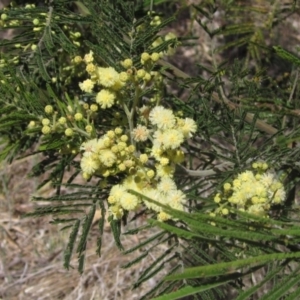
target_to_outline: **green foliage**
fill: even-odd
[[[113,238],[122,254],[136,253],[136,257],[123,268],[128,268],[145,260],[147,266],[137,281],[130,284],[136,289],[152,278],[158,278],[158,284],[141,299],[179,299],[190,296],[194,299],[227,299],[229,290],[238,300],[256,297],[263,299],[296,299],[299,292],[299,245],[300,231],[298,216],[297,193],[300,151],[299,102],[300,87],[298,75],[299,59],[294,49],[285,49],[274,36],[280,26],[299,9],[296,2],[265,1],[265,5],[256,5],[256,1],[205,1],[189,5],[183,1],[175,1],[179,8],[170,1],[124,1],[86,0],[73,2],[58,0],[41,2],[37,6],[12,4],[1,12],[1,29],[5,35],[12,28],[12,38],[1,40],[0,84],[0,161],[12,161],[30,155],[39,155],[39,160],[28,175],[34,177],[45,176],[38,188],[50,183],[57,193],[50,197],[33,197],[34,202],[48,202],[30,213],[26,217],[53,215],[53,224],[58,224],[70,232],[64,255],[64,268],[70,268],[72,255],[77,255],[79,272],[84,272],[84,263],[89,235],[96,210],[101,210],[96,251],[100,256],[105,220],[109,221]],[[174,112],[178,123],[185,118],[193,119],[198,126],[180,146],[185,155],[184,160],[175,162],[174,180],[178,193],[182,191],[185,198],[184,209],[176,209],[167,202],[168,195],[161,191],[160,198],[152,199],[146,192],[146,185],[138,191],[131,186],[125,191],[144,205],[136,210],[113,211],[115,207],[109,197],[112,188],[132,177],[136,186],[141,182],[156,188],[161,180],[142,177],[138,154],[151,154],[152,140],[138,144],[131,135],[137,124],[150,125],[149,110],[163,104]],[[171,52],[181,44],[187,47],[192,38],[165,38],[164,32],[183,11],[188,14],[192,29],[196,22],[216,44],[209,61],[197,61],[195,76],[187,74],[169,62],[167,57],[143,61],[142,53],[154,54]],[[242,207],[229,201],[232,191],[227,193],[223,184],[232,184],[239,174],[244,174],[257,161],[267,163],[278,182],[283,184],[287,199],[275,204],[264,196],[264,215],[247,210],[254,200],[248,199],[248,204]],[[135,166],[122,173],[110,166],[90,174],[82,171],[83,143],[100,138],[117,127],[123,129],[130,139],[125,146],[134,145]],[[122,71],[131,78],[123,89],[112,91],[118,99],[113,107],[95,108],[96,92],[81,87],[88,74],[81,61],[88,54],[93,56],[93,63],[98,69],[111,67],[120,75]],[[122,241],[127,235],[152,230],[156,230],[143,241],[129,249],[124,249]],[[146,215],[146,223],[122,233],[123,225]],[[149,257],[163,244],[169,248],[150,262]],[[169,161],[179,148],[175,147],[162,151]],[[152,158],[143,169],[155,171],[158,161]],[[151,80],[136,78],[139,69],[148,71]],[[265,278],[259,282],[252,282],[250,277],[261,272]],[[133,67],[124,67],[125,59],[131,59]],[[216,29],[215,23],[221,14],[222,24]],[[221,205],[216,200],[216,194],[223,194]],[[86,181],[74,183],[81,173]],[[69,190],[67,194],[60,193],[63,186]],[[141,117],[140,110],[144,105],[146,109]],[[169,218],[163,223],[160,214]],[[276,189],[270,198],[275,199]],[[155,11],[147,12],[152,6]],[[154,125],[149,131],[155,132]]]

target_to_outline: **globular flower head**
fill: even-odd
[[[93,139],[91,140],[90,140],[86,142],[85,142],[80,146],[80,150],[86,151],[84,153],[84,156],[90,156],[95,153],[96,153],[97,149],[97,139]]]
[[[91,93],[94,87],[94,82],[92,80],[88,79],[86,79],[86,80],[80,83],[79,84],[80,89],[84,92],[89,93]]]
[[[61,117],[58,119],[58,123],[61,125],[62,125],[66,124],[67,120],[65,117]]]
[[[152,124],[157,126],[157,128],[162,130],[171,129],[175,126],[176,120],[172,110],[164,108],[163,106],[155,106],[151,111],[149,117],[150,121]]]
[[[29,127],[30,129],[35,127],[36,126],[36,122],[34,121],[30,121],[28,125],[28,129]]]
[[[121,198],[122,195],[127,191],[125,187],[123,185],[119,184],[115,185],[111,188],[110,193],[109,195],[113,197],[114,197],[115,201],[115,202],[119,202]]]
[[[44,135],[46,135],[50,133],[51,132],[51,128],[47,125],[46,125],[42,127],[42,130],[41,130]]]
[[[110,150],[109,149],[105,149],[105,150],[100,151],[99,155],[99,159],[102,164],[107,167],[110,167],[116,162],[117,158],[115,154]]]
[[[146,52],[142,53],[141,58],[142,65],[143,64],[150,59],[150,57],[149,53]]]
[[[47,118],[43,118],[42,121],[42,125],[46,126],[49,125],[50,125],[50,120]]]
[[[154,157],[158,162],[161,158],[163,153],[163,149],[161,147],[154,145],[151,150],[151,156]]]
[[[74,132],[72,128],[67,128],[65,131],[65,135],[69,137],[73,136]]]
[[[82,60],[81,56],[75,56],[73,60],[75,64],[78,64],[82,62]]]
[[[88,133],[91,133],[93,130],[93,126],[92,125],[88,125],[85,127],[85,131]]]
[[[132,67],[133,63],[134,62],[130,59],[128,58],[126,59],[121,63],[123,67],[127,69]]]
[[[161,193],[166,194],[171,192],[177,190],[177,188],[175,182],[170,178],[162,178],[160,182],[158,183],[157,188]]]
[[[119,75],[119,79],[120,81],[125,83],[126,82],[129,80],[129,75],[125,72],[121,72]]]
[[[248,182],[255,181],[255,177],[253,172],[251,171],[246,171],[238,175],[238,179],[242,181],[242,182],[246,182],[246,181]]]
[[[93,72],[94,74],[96,70],[96,66],[92,63],[89,63],[86,67],[86,71],[90,74],[93,75]]]
[[[74,119],[77,121],[81,121],[83,119],[83,115],[81,113],[77,113],[74,115]]]
[[[107,88],[113,87],[119,80],[119,74],[114,68],[110,67],[104,68],[100,67],[99,66],[97,70],[98,80],[99,84]]]
[[[179,147],[183,143],[184,139],[183,134],[179,131],[176,129],[170,129],[165,131],[164,130],[162,139],[163,143],[163,148],[166,149],[175,149]]]
[[[155,52],[151,54],[151,60],[154,62],[158,61],[160,58],[160,54]]]
[[[128,192],[124,192],[126,193],[123,193],[120,199],[120,204],[124,210],[130,211],[134,210],[138,207],[139,203],[138,197]]]
[[[147,140],[149,135],[149,131],[146,126],[138,125],[137,127],[133,129],[132,134],[134,140],[138,142],[143,142]]]
[[[186,200],[186,195],[180,190],[173,190],[168,193],[168,198],[167,196],[168,202],[168,204],[172,207],[176,209],[177,209],[178,204],[182,204],[186,203],[187,199]]]
[[[83,172],[91,175],[94,174],[97,169],[99,169],[101,163],[92,156],[83,156],[81,159],[80,165]]]
[[[110,108],[114,103],[116,97],[114,92],[111,91],[106,89],[102,89],[97,95],[96,97],[96,101],[101,107],[101,108],[105,109],[106,108]]]
[[[140,70],[137,70],[136,74],[137,78],[141,79],[144,78],[144,77],[146,73],[147,72],[143,69],[138,69]]]
[[[54,110],[52,106],[50,105],[46,105],[44,111],[45,109],[46,114],[52,114]]]
[[[147,163],[148,159],[148,155],[146,154],[141,154],[139,158],[140,162],[143,164]]]
[[[193,119],[189,118],[185,118],[181,128],[180,128],[185,138],[191,138],[196,131],[197,131],[197,127],[196,123]]]
[[[161,130],[156,130],[153,135],[154,140],[153,141],[153,147],[156,148],[163,148],[164,138],[165,140],[164,132]]]
[[[96,104],[91,104],[90,106],[90,110],[93,112],[97,112],[98,110],[98,105]]]

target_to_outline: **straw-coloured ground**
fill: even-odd
[[[86,256],[85,272],[81,276],[76,269],[77,263],[76,256],[72,262],[74,269],[66,270],[63,266],[63,251],[68,239],[68,232],[59,230],[59,226],[50,224],[51,217],[35,218],[22,218],[23,214],[34,209],[35,203],[30,201],[30,196],[34,191],[37,185],[37,180],[27,178],[26,174],[30,169],[35,159],[31,158],[24,160],[17,161],[11,165],[2,165],[0,172],[0,296],[2,300],[27,299],[73,299],[83,300],[88,299],[102,300],[117,299],[139,299],[145,291],[154,286],[154,280],[136,290],[132,290],[131,286],[138,278],[144,268],[143,262],[128,269],[122,269],[122,265],[133,259],[136,253],[124,256],[116,247],[108,224],[106,224],[101,257],[95,254],[96,240],[98,235],[97,220],[100,216],[100,210],[96,214]],[[142,234],[138,236],[127,236],[122,242],[127,249],[138,243],[139,239],[143,238]],[[49,188],[44,188],[39,193],[45,196],[54,192]],[[155,261],[155,254],[149,258]],[[162,246],[160,251],[166,251]]]

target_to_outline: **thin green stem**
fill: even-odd
[[[90,134],[89,134],[81,129],[79,128],[75,125],[73,128],[73,130],[79,133],[88,138],[90,138]]]

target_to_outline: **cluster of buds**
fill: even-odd
[[[72,152],[73,153],[78,153],[80,147],[70,146],[77,144],[72,142],[76,137],[81,138],[90,138],[95,134],[94,121],[97,115],[98,109],[99,109],[97,104],[89,104],[82,102],[74,101],[73,106],[69,105],[64,108],[60,107],[59,112],[51,105],[46,105],[44,109],[45,115],[39,118],[39,120],[33,120],[29,122],[27,130],[28,134],[40,130],[43,136],[51,138],[52,134],[61,135],[66,140],[66,144],[59,151],[64,154]]]
[[[263,162],[254,162],[252,165],[253,171],[247,170],[240,174],[233,180],[225,183],[221,192],[217,193],[214,197],[214,202],[218,204],[218,206],[214,211],[209,213],[212,216],[221,215],[225,216],[231,214],[231,206],[239,210],[263,217],[267,217],[270,210],[273,205],[280,205],[285,201],[286,195],[282,182],[280,180],[273,171],[269,170],[268,164]]]
[[[123,130],[119,127],[109,131],[98,139],[92,139],[85,142],[81,145],[81,150],[84,151],[81,160],[81,168],[83,172],[83,177],[88,180],[93,175],[97,175],[105,177],[117,175],[117,173],[124,172],[131,173],[134,169],[136,165],[136,158],[133,154],[135,150],[134,146],[129,144],[129,139],[126,134],[122,134]]]

